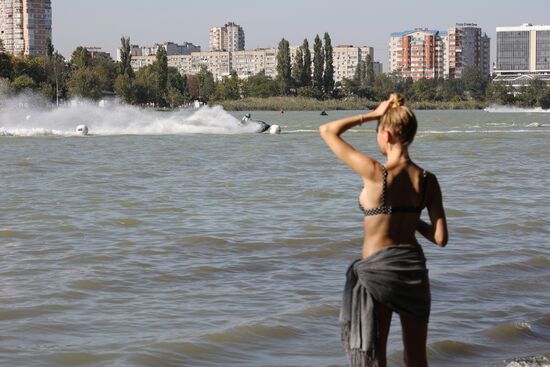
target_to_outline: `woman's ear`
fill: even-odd
[[[390,130],[389,129],[385,131],[387,131],[387,137],[388,141],[390,144],[394,144],[395,143],[394,138],[394,136]]]
[[[392,144],[394,143],[393,139],[394,139],[392,132],[388,129],[386,127],[383,131],[384,142]]]

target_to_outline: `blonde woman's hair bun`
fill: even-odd
[[[397,93],[393,93],[390,95],[391,107],[392,108],[397,108],[404,105],[405,101],[404,97],[401,94]]]

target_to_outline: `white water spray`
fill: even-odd
[[[532,108],[524,108],[513,106],[492,105],[484,109],[486,112],[497,113],[550,113],[550,109],[545,110],[540,107]]]
[[[228,134],[255,133],[255,126],[239,126],[239,120],[228,113],[220,106],[210,107],[204,106],[197,110],[180,110],[169,112],[160,112],[122,104],[109,104],[104,108],[95,103],[83,100],[74,100],[70,103],[58,108],[54,107],[35,94],[25,94],[15,97],[7,98],[0,96],[0,136],[77,136],[76,127],[80,125],[86,125],[90,135],[143,135],[188,134],[202,133],[207,134]]]

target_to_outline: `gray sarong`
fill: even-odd
[[[378,366],[377,345],[379,336],[377,310],[376,303],[384,304],[398,313],[405,313],[425,322],[429,320],[431,298],[426,260],[420,245],[400,245],[383,248],[365,259],[359,259],[353,262],[347,271],[342,306],[340,313],[340,321],[342,325],[342,341],[350,359],[350,367]]]

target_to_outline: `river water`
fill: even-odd
[[[336,160],[317,134],[321,123],[358,112],[328,111],[329,117],[316,112],[252,112],[252,117],[284,126],[282,135],[255,134],[252,127],[238,127],[239,113],[228,113],[219,108],[204,108],[200,111],[154,112],[119,106],[103,108],[84,103],[49,111],[37,109],[19,101],[0,106],[0,366],[345,366],[347,361],[339,339],[338,315],[345,269],[361,252],[363,217],[356,204],[362,181]],[[422,240],[430,271],[433,301],[428,343],[430,366],[549,366],[550,353],[550,220],[548,216],[550,113],[502,113],[477,111],[418,111],[419,131],[410,153],[416,162],[437,175],[443,191],[450,230],[450,244],[443,250]],[[368,124],[346,133],[351,144],[380,159],[373,126]],[[394,317],[389,343],[389,366],[402,366],[402,349],[398,317]],[[75,137],[74,128],[85,122],[92,136]]]

